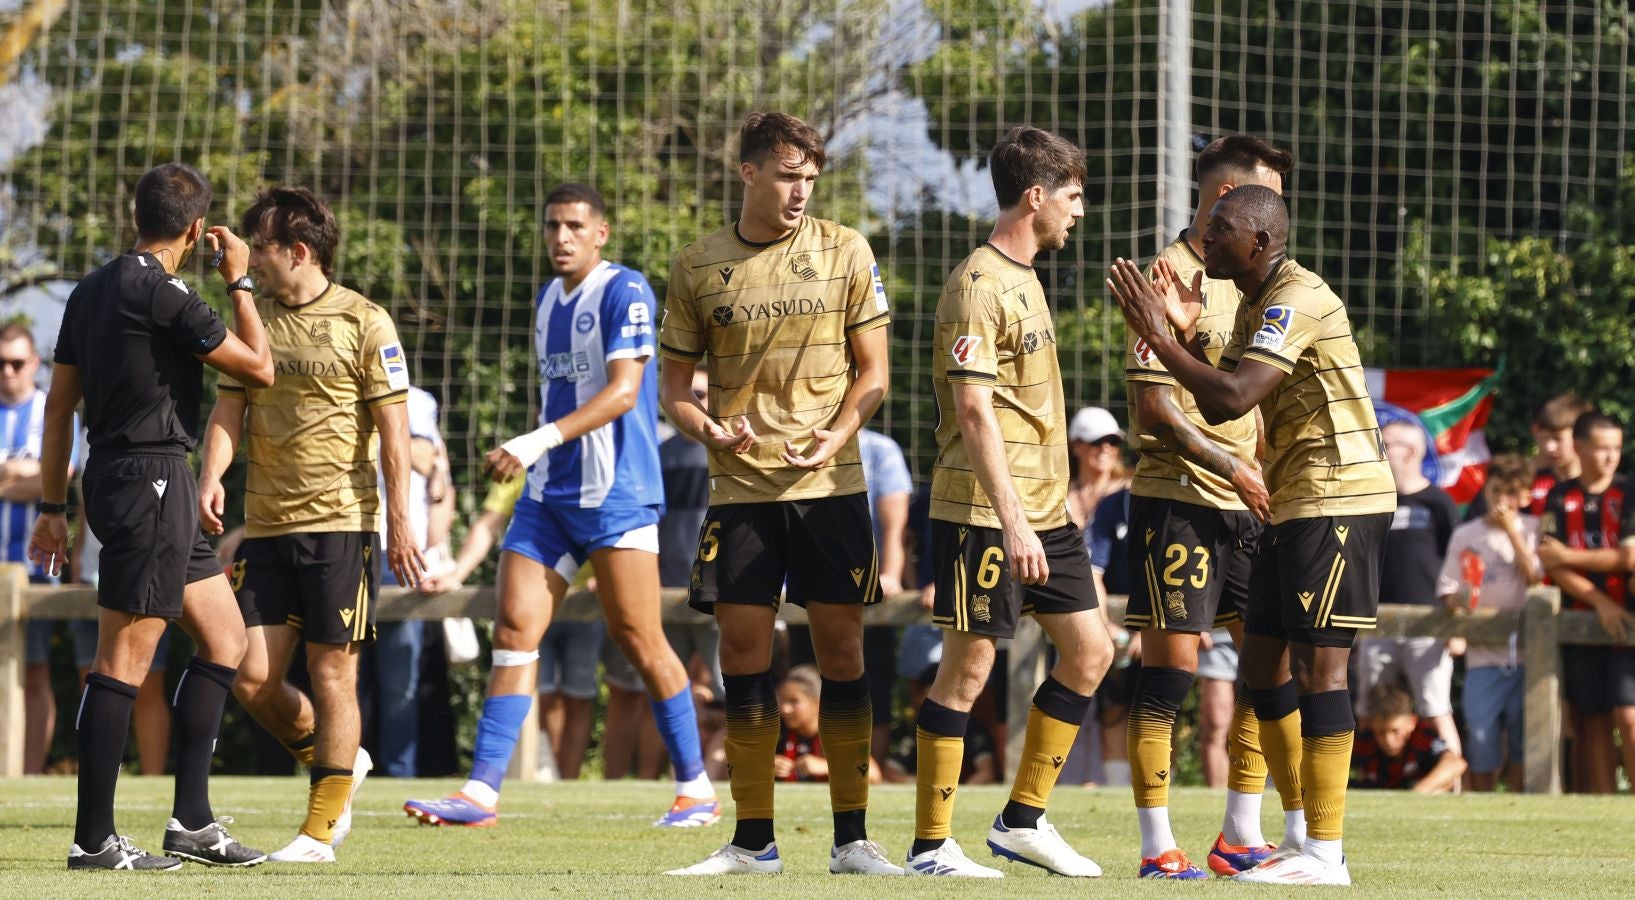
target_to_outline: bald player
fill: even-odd
[[[1271,495],[1268,543],[1253,559],[1241,665],[1258,715],[1268,732],[1294,711],[1276,709],[1285,650],[1295,683],[1301,735],[1300,781],[1306,802],[1308,837],[1300,851],[1285,847],[1237,879],[1252,883],[1350,884],[1341,845],[1346,791],[1355,723],[1349,699],[1346,667],[1357,632],[1375,626],[1382,551],[1397,497],[1344,303],[1325,283],[1287,256],[1288,216],[1279,193],[1263,185],[1241,185],[1215,203],[1203,240],[1204,269],[1188,284],[1172,283],[1181,302],[1175,305],[1128,260],[1115,261],[1108,284],[1118,298],[1128,324],[1196,400],[1206,423],[1217,424],[1240,418],[1259,405],[1265,424],[1265,483]],[[1210,366],[1196,331],[1204,276],[1231,279],[1244,295],[1230,340],[1218,367]],[[1289,750],[1269,741],[1262,746],[1272,770],[1287,763]]]
[[[1132,410],[1132,447],[1140,453],[1131,488],[1128,549],[1134,581],[1124,625],[1141,633],[1142,664],[1130,708],[1129,755],[1141,843],[1139,874],[1143,878],[1203,879],[1208,873],[1188,860],[1172,833],[1167,810],[1175,718],[1197,676],[1201,633],[1225,626],[1241,647],[1251,555],[1261,536],[1260,520],[1269,517],[1269,500],[1256,457],[1258,416],[1252,413],[1214,426],[1205,421],[1194,399],[1132,329],[1128,335],[1126,371]],[[1280,193],[1294,159],[1287,151],[1251,135],[1230,135],[1210,143],[1196,159],[1199,203],[1193,223],[1160,252],[1149,271],[1189,284],[1204,269],[1203,240],[1215,202],[1240,184],[1258,184]],[[1231,876],[1263,862],[1277,847],[1264,840],[1259,821],[1267,773],[1258,720],[1241,682],[1228,734],[1228,792],[1221,830],[1206,863],[1218,875]],[[1195,325],[1206,360],[1216,364],[1230,339],[1243,294],[1230,279],[1204,278],[1204,306]],[[1289,764],[1273,773],[1286,810],[1283,847],[1298,847],[1304,838],[1304,813],[1298,785],[1298,715],[1287,715],[1282,729],[1263,738],[1293,747]],[[1292,711],[1297,700],[1286,673],[1279,708]]]

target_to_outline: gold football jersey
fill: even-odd
[[[786,441],[804,449],[815,431],[831,425],[854,378],[849,337],[889,323],[888,301],[871,248],[858,232],[826,220],[804,217],[791,233],[769,245],[745,242],[731,224],[682,249],[671,268],[660,338],[661,356],[688,364],[707,359],[710,384],[707,411],[725,424],[747,415],[757,440],[747,453],[710,451],[711,505],[796,500],[852,494],[866,491],[856,437],[823,465],[811,470],[792,467],[782,459]]]
[[[933,472],[931,518],[997,529],[1001,525],[973,470],[953,404],[953,383],[983,384],[992,386],[994,411],[1004,440],[1009,473],[1033,529],[1042,531],[1067,525],[1068,464],[1065,401],[1052,318],[1034,268],[1012,261],[989,243],[982,245],[956,267],[946,282],[937,306],[934,345],[933,383],[939,411],[937,433],[938,455]]]
[[[1222,509],[1242,510],[1246,508],[1228,481],[1163,445],[1143,426],[1133,401],[1131,407],[1131,448],[1140,454],[1131,485],[1132,494]],[[1193,395],[1178,383],[1144,341],[1130,330],[1127,339],[1126,374],[1133,398],[1135,382],[1169,385],[1172,402],[1205,436],[1244,462],[1254,465],[1256,434],[1253,414],[1217,426],[1206,424]],[[1231,280],[1204,277],[1203,284],[1205,306],[1195,327],[1210,363],[1217,364],[1232,334],[1241,294]],[[1189,287],[1204,264],[1183,234],[1161,251],[1158,258],[1167,260]]]
[[[246,536],[265,537],[301,532],[377,532],[381,505],[378,491],[373,407],[405,401],[410,381],[406,357],[388,313],[350,289],[333,283],[318,299],[294,309],[267,297],[256,302],[266,328],[276,371],[271,388],[247,388],[222,375],[219,392],[247,397],[248,408],[245,439],[248,461],[246,488]]]
[[[1261,404],[1267,444],[1265,479],[1271,498],[1274,523],[1303,518],[1395,512],[1396,494],[1361,362],[1344,303],[1320,277],[1287,259],[1271,274],[1256,296],[1243,298],[1231,340],[1220,361],[1221,368],[1235,370],[1242,360],[1257,360],[1287,373]]]

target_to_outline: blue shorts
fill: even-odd
[[[599,694],[597,676],[606,624],[600,619],[590,622],[556,621],[549,626],[539,647],[537,688],[540,693],[559,693],[572,699],[591,700]]]
[[[571,583],[592,551],[606,548],[639,549],[657,554],[659,510],[656,506],[627,508],[591,509],[541,504],[525,496],[519,500],[502,544],[502,552],[514,552],[554,570]]]
[[[1463,690],[1463,702],[1466,730],[1464,753],[1472,773],[1482,774],[1498,772],[1507,758],[1510,764],[1521,764],[1524,757],[1524,670],[1520,667],[1483,666],[1467,669]],[[1501,746],[1501,733],[1505,742]]]

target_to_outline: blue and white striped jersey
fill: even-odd
[[[645,360],[639,395],[635,407],[606,425],[547,453],[528,472],[527,497],[544,504],[585,508],[623,508],[662,505],[664,500],[658,456],[654,309],[656,302],[643,274],[612,262],[601,261],[571,294],[564,295],[560,278],[550,282],[536,298],[536,341],[542,396],[542,422],[555,421],[579,408],[608,384],[608,364],[619,359]]]
[[[28,398],[15,405],[0,404],[0,463],[15,460],[36,460],[40,459],[46,396],[42,391],[33,391]],[[31,575],[38,574],[36,566],[26,561],[26,550],[36,515],[33,500],[18,502],[0,500],[0,561],[25,563]]]

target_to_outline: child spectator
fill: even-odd
[[[819,734],[819,709],[821,678],[816,666],[803,665],[792,668],[777,688],[782,727],[774,763],[775,780],[828,782],[829,769]],[[871,757],[869,764],[869,782],[878,784],[882,778],[878,767]]]
[[[1377,685],[1371,690],[1368,704],[1371,714],[1355,738],[1350,783],[1351,788],[1406,789],[1425,794],[1450,793],[1457,785],[1467,765],[1458,752],[1448,747],[1431,725],[1414,715],[1412,698],[1397,685],[1388,682]]]
[[[969,718],[963,746],[963,754],[959,780],[961,784],[994,784],[999,782],[995,739],[979,716],[974,715]],[[915,783],[917,762],[916,726],[912,719],[907,719],[894,731],[890,756],[884,767],[883,778],[888,783]],[[917,712],[935,678],[938,664],[933,663],[908,682],[909,710]]]
[[[1534,472],[1526,460],[1515,454],[1504,454],[1491,460],[1483,492],[1488,512],[1480,518],[1462,524],[1453,532],[1437,583],[1437,595],[1456,613],[1472,609],[1520,610],[1525,603],[1527,588],[1540,582],[1543,569],[1537,558],[1539,520],[1524,512],[1530,505]],[[1462,700],[1466,730],[1463,750],[1470,768],[1470,786],[1477,791],[1493,791],[1502,768],[1508,789],[1518,793],[1523,787],[1524,673],[1517,660],[1516,635],[1513,631],[1508,647],[1472,646],[1467,651]]]
[[[1548,495],[1538,554],[1550,578],[1577,609],[1594,611],[1607,633],[1622,639],[1635,624],[1628,607],[1627,577],[1635,564],[1635,509],[1630,506],[1631,483],[1617,474],[1624,432],[1618,422],[1595,411],[1579,417],[1572,433],[1581,476],[1558,484]],[[1615,725],[1622,736],[1625,772],[1635,772],[1635,651],[1603,646],[1564,646],[1563,679],[1575,738],[1572,768],[1576,791],[1607,794],[1615,791],[1617,758],[1611,733]]]
[[[1591,404],[1571,392],[1553,396],[1537,409],[1530,423],[1530,432],[1538,451],[1533,461],[1534,466],[1528,503],[1522,508],[1534,517],[1543,516],[1546,497],[1555,484],[1580,476],[1580,464],[1573,437],[1573,427],[1579,417],[1592,410]],[[1478,495],[1467,511],[1466,520],[1478,519],[1489,511],[1485,492]]]

